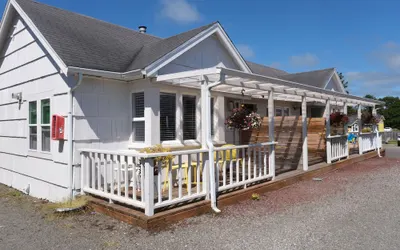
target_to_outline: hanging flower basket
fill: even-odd
[[[335,112],[331,114],[330,115],[330,125],[333,126],[338,127],[342,127],[349,122],[349,118],[346,114],[339,112]]]
[[[261,126],[262,120],[261,116],[257,113],[248,111],[244,106],[243,104],[240,108],[234,108],[232,111],[231,115],[226,119],[225,124],[228,128],[232,129],[247,130],[251,129],[258,128]]]

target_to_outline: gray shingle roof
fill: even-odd
[[[334,68],[329,68],[327,69],[317,70],[313,71],[297,73],[284,75],[279,76],[278,78],[285,80],[292,81],[321,88],[325,88],[325,84],[327,83],[329,79],[332,75],[335,70]]]
[[[213,24],[207,25],[172,37],[164,39],[106,22],[86,16],[33,1],[29,0],[17,0],[17,2],[37,27],[56,52],[61,58],[67,66],[72,66],[93,69],[120,72],[125,72],[129,69],[134,69],[143,68],[164,55],[176,48]]]
[[[246,61],[247,64],[253,73],[270,77],[273,77],[278,78],[279,76],[288,74],[288,73],[282,70],[270,67],[252,62],[248,61]]]
[[[209,28],[217,22],[215,22],[210,24],[176,35],[156,42],[145,45],[134,59],[132,63],[127,70],[131,70],[145,67],[158,59],[162,56],[168,53],[173,50],[203,31]]]

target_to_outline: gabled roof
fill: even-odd
[[[134,59],[132,63],[128,68],[127,71],[145,67],[149,65],[164,55],[178,47],[183,44],[187,41],[203,31],[207,30],[209,28],[217,22],[209,24],[174,36],[164,39],[160,40],[156,42],[144,45],[140,51]]]
[[[276,78],[283,75],[287,75],[288,73],[282,70],[270,67],[256,63],[248,61],[246,61],[246,62],[253,73],[257,74]]]
[[[142,69],[169,52],[175,49],[191,38],[213,25],[214,23],[164,39],[134,30],[109,23],[93,18],[44,4],[29,0],[15,0],[33,22],[63,61],[68,66],[108,71],[120,72],[124,72],[135,69]]]
[[[335,70],[334,68],[330,68],[326,69],[312,71],[283,75],[279,76],[279,78],[285,80],[292,81],[305,84],[310,85],[315,87],[324,88],[329,80],[332,76],[334,74]]]

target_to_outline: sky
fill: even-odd
[[[269,66],[279,68],[291,73],[334,67],[345,75],[349,83],[349,90],[351,94],[362,96],[366,94],[372,94],[379,97],[389,95],[400,96],[400,34],[399,30],[400,18],[398,12],[400,8],[400,1],[391,0],[199,0],[51,0],[38,0],[44,3],[76,12],[133,29],[141,25],[146,25],[150,34],[162,37],[166,37],[216,21],[220,22],[245,59]],[[0,5],[5,6],[7,0],[0,0]]]

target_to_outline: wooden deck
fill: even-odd
[[[158,211],[154,216],[148,217],[141,211],[136,210],[130,207],[119,204],[110,204],[107,200],[91,197],[90,206],[97,212],[103,213],[127,223],[137,225],[146,229],[161,229],[166,227],[171,224],[186,218],[196,216],[204,213],[211,212],[210,202],[206,200],[202,200],[192,203],[163,211]],[[249,199],[252,193],[263,193],[279,189],[296,183],[297,182],[315,177],[362,161],[377,157],[376,151],[360,155],[354,154],[348,159],[329,164],[323,163],[313,165],[309,167],[309,171],[305,172],[301,170],[295,170],[281,174],[273,181],[264,182],[244,189],[237,190],[223,194],[219,194],[218,199],[218,206],[219,208],[236,203],[243,200]],[[178,195],[178,188],[173,188],[173,194]],[[183,188],[182,192],[187,192],[187,188]],[[164,193],[163,198],[167,197]],[[381,154],[384,155],[384,149]]]

